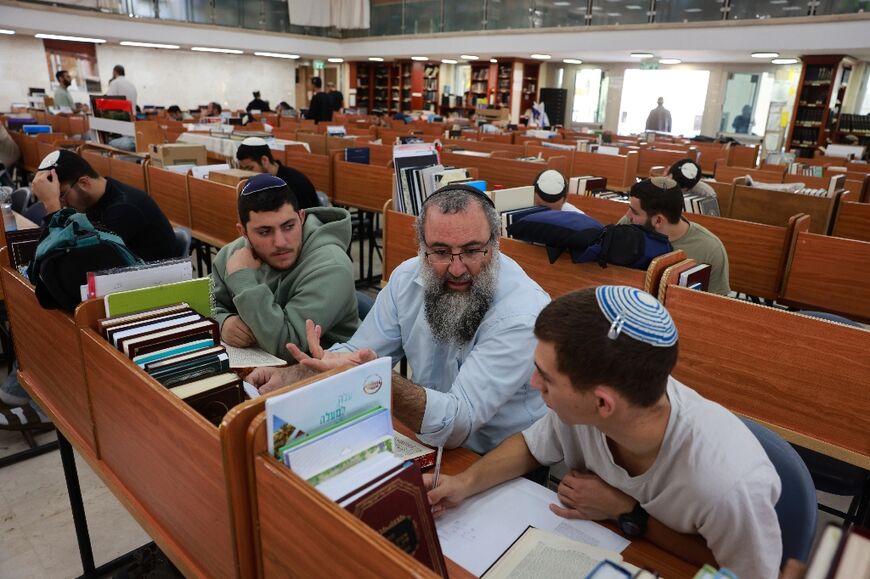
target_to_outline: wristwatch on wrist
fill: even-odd
[[[621,532],[625,535],[631,538],[636,538],[643,537],[646,533],[649,516],[638,501],[632,511],[619,515],[617,519],[617,524]]]

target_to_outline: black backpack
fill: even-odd
[[[27,276],[36,289],[36,295],[42,307],[48,309],[61,309],[72,312],[81,301],[81,286],[86,285],[88,272],[144,263],[128,249],[121,238],[113,233],[96,229],[85,215],[67,207],[55,213],[50,220],[46,237],[41,240],[27,270]]]
[[[631,268],[646,269],[654,258],[672,251],[673,247],[666,236],[634,224],[615,224],[604,227],[597,246],[599,250],[596,260],[601,267],[606,267],[608,263]]]

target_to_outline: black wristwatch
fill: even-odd
[[[636,538],[643,537],[646,533],[649,516],[638,501],[632,511],[619,515],[617,519],[617,524],[621,532],[625,535],[631,538]]]

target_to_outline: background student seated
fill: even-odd
[[[322,329],[324,337],[332,343],[345,341],[354,333],[359,324],[352,263],[345,251],[351,240],[350,215],[342,208],[317,208],[306,211],[299,208],[296,197],[282,180],[267,173],[250,178],[238,199],[239,222],[237,228],[241,237],[221,249],[215,259],[212,274],[214,284],[215,318],[221,326],[221,338],[231,346],[242,347],[257,345],[272,354],[293,360],[285,346],[289,341],[304,351],[310,350],[306,332],[306,319],[314,320]]]
[[[655,177],[634,184],[631,188],[629,210],[619,223],[632,223],[667,236],[674,249],[683,250],[688,258],[712,266],[708,292],[726,295],[730,293],[728,256],[724,246],[718,238],[706,228],[683,217],[684,199],[682,191],[674,180],[666,177]]]
[[[677,330],[665,307],[645,292],[624,286],[603,286],[577,291],[558,298],[542,311],[536,322],[535,372],[531,384],[540,391],[550,411],[527,430],[511,437],[460,475],[446,478],[428,494],[436,515],[470,496],[542,466],[564,461],[570,470],[558,487],[559,504],[550,507],[559,516],[592,520],[616,520],[621,531],[630,537],[642,536],[700,566],[712,559],[745,578],[776,579],[782,554],[781,532],[774,507],[781,493],[781,480],[758,440],[735,415],[669,376],[678,359]]]
[[[86,214],[89,220],[119,235],[130,250],[145,261],[152,261],[176,257],[175,235],[169,222],[158,206],[147,193],[108,177],[101,177],[82,157],[68,150],[62,149],[48,154],[42,161],[31,185],[33,193],[44,204],[47,214],[43,223],[48,224],[53,214],[64,207],[70,207]]]
[[[317,328],[310,325],[311,358],[291,344],[287,345],[302,364],[320,371],[350,363],[359,363],[380,356],[391,356],[396,363],[406,355],[416,383],[397,381],[393,383],[394,416],[416,432],[423,443],[452,447],[465,446],[477,452],[487,452],[508,436],[532,424],[545,410],[542,400],[529,384],[532,371],[533,323],[549,297],[513,260],[498,251],[500,220],[491,200],[479,191],[464,185],[447,185],[428,198],[417,221],[418,257],[406,261],[395,269],[356,334],[326,351],[313,349],[318,340]],[[260,368],[249,375],[248,381],[267,390],[291,383],[294,372],[278,368]]]
[[[567,202],[568,182],[561,173],[551,168],[540,173],[535,179],[534,188],[535,193],[534,200],[535,205],[547,207],[554,210],[580,213],[584,213],[572,204]]]
[[[291,167],[286,166],[273,158],[272,153],[265,140],[259,137],[249,137],[244,140],[237,150],[236,157],[242,169],[260,173],[267,173],[277,177],[284,181],[296,197],[299,209],[308,209],[320,205],[314,185],[303,173]]]

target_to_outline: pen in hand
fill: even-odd
[[[443,446],[439,445],[437,451],[436,459],[431,488],[435,489],[434,488],[438,485],[443,453]]]

